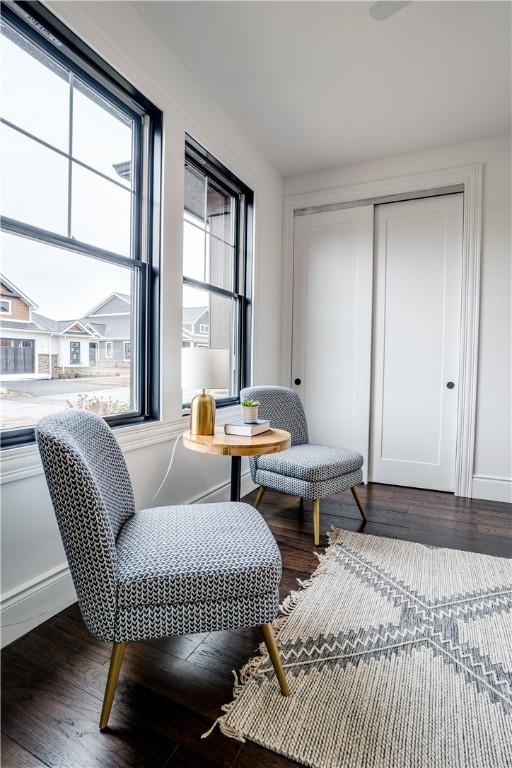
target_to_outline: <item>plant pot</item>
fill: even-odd
[[[243,419],[244,423],[249,424],[253,424],[257,422],[258,418],[258,412],[259,406],[242,406],[243,415]]]

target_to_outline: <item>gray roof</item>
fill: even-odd
[[[183,324],[188,324],[197,322],[208,310],[209,308],[205,306],[201,307],[183,307]]]
[[[54,320],[33,311],[32,316],[35,321],[42,329],[56,333],[63,333],[68,328],[77,323],[81,323],[82,321],[76,318],[67,320]],[[81,333],[77,332],[69,331],[68,333]],[[82,334],[86,332],[83,330]]]
[[[9,329],[14,330],[39,331],[44,330],[38,325],[32,322],[25,322],[9,320],[0,318],[0,328],[7,330]]]
[[[86,320],[84,320],[84,324],[85,323],[89,326],[97,333],[101,336],[105,336],[106,332],[106,323],[89,322]]]
[[[113,164],[112,166],[118,175],[122,178],[129,180],[131,180],[131,161],[127,160],[129,161],[125,161]]]
[[[40,328],[48,331],[55,332],[60,332],[70,325],[72,322],[72,320],[57,321],[42,315],[38,313],[33,312],[32,316]]]
[[[37,331],[43,331],[60,334],[70,327],[77,323],[90,327],[91,337],[94,331],[101,337],[106,339],[113,338],[130,339],[130,317],[126,316],[107,318],[107,322],[101,323],[96,322],[87,318],[64,320],[54,320],[33,311],[32,315],[34,322],[26,322],[16,321],[0,318],[0,328],[7,330],[18,330],[30,332]],[[87,335],[87,330],[82,331],[67,331],[66,335]]]

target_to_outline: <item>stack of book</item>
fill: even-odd
[[[269,420],[259,419],[255,422],[251,423],[246,423],[242,420],[229,423],[224,425],[225,434],[229,435],[254,436],[265,432],[270,429],[270,424]]]

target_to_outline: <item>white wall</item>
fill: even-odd
[[[486,140],[456,145],[382,159],[308,174],[289,177],[284,180],[285,196],[335,189],[339,187],[476,163],[484,163],[483,216],[481,270],[481,293],[476,438],[473,489],[473,497],[512,502],[512,463],[511,452],[512,430],[511,397],[511,174],[511,142],[510,135]],[[283,368],[282,377],[287,376]]]
[[[281,280],[281,226],[282,178],[227,114],[217,106],[214,96],[204,89],[139,15],[132,4],[121,2],[84,3],[50,2],[48,7],[164,112],[164,139],[162,305],[162,424],[117,430],[134,484],[137,508],[149,505],[166,468],[174,438],[187,427],[181,415],[180,375],[183,181],[184,139],[187,131],[255,191],[255,229],[253,378],[256,383],[278,383],[280,359],[279,340]],[[24,633],[75,599],[38,454],[33,445],[2,452],[2,620],[4,644]],[[212,493],[215,499],[227,498],[229,459],[195,454],[178,445],[173,471],[156,504],[190,501]]]

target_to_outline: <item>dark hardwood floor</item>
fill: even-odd
[[[258,630],[208,634],[134,644],[127,649],[107,734],[99,734],[98,723],[111,646],[90,638],[75,604],[6,648],[3,653],[2,676],[2,768],[39,768],[46,766],[69,768],[119,768],[151,766],[157,768],[285,768],[295,764],[249,742],[244,744],[225,738],[217,730],[206,740],[199,739],[219,713],[221,705],[232,700],[233,669],[239,669],[255,651],[261,639]],[[363,532],[512,558],[512,505],[456,499],[449,494],[371,484],[360,491],[369,519]],[[313,553],[311,505],[307,504],[302,514],[297,499],[266,492],[261,509],[279,543],[283,559],[282,597],[296,587],[296,579],[310,575],[318,562]],[[363,530],[359,515],[349,491],[322,502],[322,542],[326,542],[325,531],[332,525],[352,530]]]

